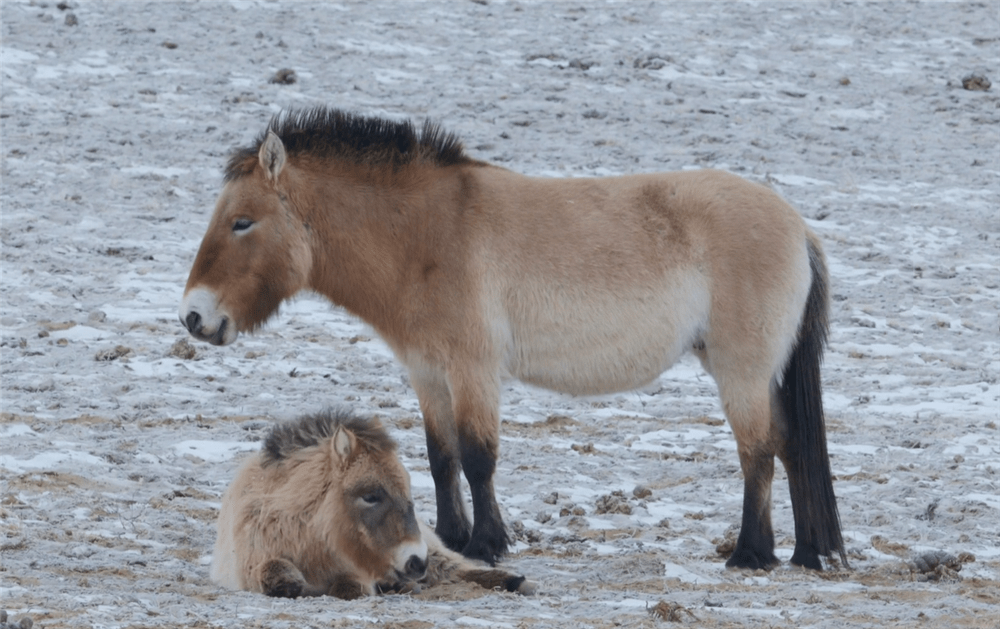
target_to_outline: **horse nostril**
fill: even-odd
[[[406,574],[413,578],[417,578],[421,577],[425,574],[427,567],[426,561],[418,556],[416,555],[412,555],[407,562],[405,566]]]
[[[201,327],[201,318],[199,314],[194,311],[190,311],[187,315],[184,322],[189,332],[194,333],[198,331]]]

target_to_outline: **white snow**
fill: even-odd
[[[462,2],[38,2],[0,2],[0,135],[2,143],[0,246],[0,537],[3,541],[3,606],[14,616],[32,614],[36,626],[99,627],[400,625],[417,620],[440,626],[576,627],[654,626],[648,610],[661,601],[683,605],[707,626],[978,626],[995,611],[1000,574],[1000,155],[998,13],[990,3],[780,3]],[[715,547],[741,519],[743,483],[736,446],[712,381],[691,355],[642,390],[576,399],[512,382],[504,383],[497,497],[508,524],[519,536],[505,565],[540,584],[535,598],[464,590],[353,601],[281,600],[219,590],[207,577],[219,501],[236,468],[274,422],[339,404],[381,418],[399,445],[419,515],[435,520],[434,495],[418,401],[392,352],[370,327],[313,294],[300,295],[258,332],[224,348],[193,342],[176,319],[184,284],[219,192],[228,151],[251,142],[276,110],[321,104],[396,120],[430,118],[461,137],[469,155],[531,176],[580,177],[721,167],[778,190],[822,238],[831,276],[831,339],[824,365],[824,395],[832,469],[852,568],[825,579],[788,565],[795,542],[785,470],[776,462],[773,522],[781,566],[765,575],[728,571]],[[965,556],[962,572],[933,582],[911,573],[904,563],[931,549]],[[632,513],[597,513],[597,500],[619,490]],[[995,83],[987,92],[962,90],[961,78],[975,70]],[[294,85],[269,84],[272,73],[287,66],[298,74]],[[178,341],[192,342],[193,360],[171,350]],[[653,494],[635,498],[638,484]]]

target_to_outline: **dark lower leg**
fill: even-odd
[[[437,510],[437,520],[435,531],[449,549],[460,553],[470,541],[472,527],[469,521],[463,505],[459,474],[461,470],[460,462],[456,456],[440,446],[438,441],[428,429],[427,434],[428,457],[431,473],[435,486]]]
[[[810,523],[810,504],[812,499],[808,479],[801,465],[796,465],[795,456],[788,451],[781,458],[782,462],[785,467],[788,478],[793,513],[796,543],[791,563],[807,568],[817,570],[823,570],[820,558],[820,550],[816,544],[816,533]]]
[[[462,466],[470,486],[473,503],[473,525],[471,539],[462,552],[467,557],[484,561],[492,565],[507,551],[509,541],[495,497],[493,485],[493,479],[497,456],[497,446],[484,443],[467,437],[460,432],[462,456]]]
[[[771,486],[774,470],[774,455],[769,452],[757,452],[748,454],[741,453],[740,458],[745,480],[742,523],[740,534],[733,554],[725,564],[729,567],[757,569],[770,569],[779,563],[774,553],[774,539],[770,516],[771,508]]]

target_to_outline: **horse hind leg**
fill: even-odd
[[[774,538],[771,517],[771,493],[777,449],[772,429],[772,386],[770,381],[760,376],[769,372],[767,367],[758,370],[738,359],[754,355],[753,351],[738,352],[739,347],[731,348],[729,353],[719,351],[716,344],[700,340],[693,345],[693,352],[700,360],[704,368],[716,381],[724,411],[737,442],[737,449],[744,478],[744,496],[741,528],[734,551],[725,565],[731,568],[770,569],[780,563],[774,553]]]
[[[774,553],[774,538],[771,517],[771,490],[773,481],[776,446],[770,430],[771,420],[769,386],[761,383],[744,384],[738,388],[743,390],[737,400],[729,390],[730,386],[719,385],[726,414],[735,436],[744,482],[743,512],[741,528],[734,551],[726,564],[729,568],[771,569],[780,563]]]

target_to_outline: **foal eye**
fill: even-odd
[[[362,496],[362,500],[365,504],[369,506],[373,506],[377,504],[382,501],[382,496],[380,492],[372,492]]]
[[[242,218],[235,221],[232,228],[234,232],[239,232],[247,230],[255,223],[249,219],[242,219]]]

